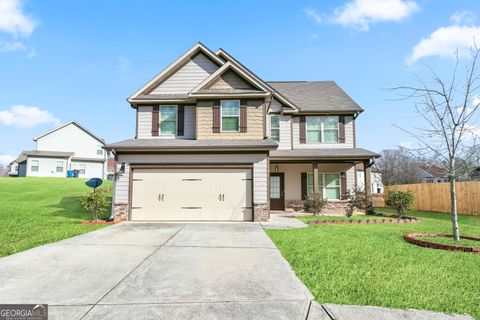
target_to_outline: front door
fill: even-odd
[[[285,210],[284,184],[284,173],[270,173],[270,210]]]

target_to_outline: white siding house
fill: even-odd
[[[69,170],[79,170],[79,178],[91,178],[93,177],[106,178],[106,161],[107,155],[103,147],[106,143],[82,126],[74,121],[71,121],[35,138],[36,146],[36,150],[28,151],[23,151],[17,160],[19,167],[24,167],[24,170],[18,170],[18,176],[57,177],[67,177]]]

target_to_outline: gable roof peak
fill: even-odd
[[[57,127],[56,127],[49,131],[39,136],[33,138],[33,141],[35,141],[63,128],[71,124],[75,125],[76,126],[97,140],[103,144],[106,144],[105,140],[92,133],[91,131],[77,122],[73,120],[72,120]]]

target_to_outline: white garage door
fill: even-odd
[[[138,220],[221,221],[252,221],[252,176],[251,169],[247,168],[197,169],[193,168],[157,169],[142,169],[138,168],[133,170],[132,189],[132,201],[131,220]]]

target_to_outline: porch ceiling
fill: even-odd
[[[296,162],[303,161],[325,161],[332,162],[330,161],[346,162],[344,161],[353,162],[359,162],[375,158],[380,158],[379,154],[360,148],[333,148],[329,149],[306,149],[284,150],[272,150],[270,153],[270,159],[272,162],[287,161],[292,161]]]

